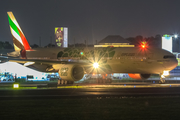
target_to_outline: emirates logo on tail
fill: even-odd
[[[31,50],[30,46],[21,29],[12,12],[7,12],[8,16],[9,23],[11,32],[13,38],[13,42],[15,51],[20,51],[24,49],[25,50]]]

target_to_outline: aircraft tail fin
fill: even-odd
[[[20,27],[14,16],[12,12],[7,12],[8,16],[9,23],[11,32],[13,38],[13,42],[15,51],[26,50],[31,50],[31,48],[27,40]]]

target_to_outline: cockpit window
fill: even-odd
[[[165,59],[170,58],[177,58],[173,55],[165,55],[163,58]]]

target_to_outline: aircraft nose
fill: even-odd
[[[178,63],[178,60],[175,58],[174,58],[171,63],[173,69],[177,67]]]

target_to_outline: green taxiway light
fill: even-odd
[[[84,53],[82,52],[79,53],[82,55],[84,55]]]

